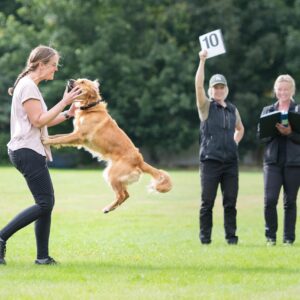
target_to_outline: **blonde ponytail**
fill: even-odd
[[[12,96],[15,88],[20,79],[21,79],[29,73],[30,69],[25,69],[24,71],[20,73],[15,82],[13,86],[8,89],[8,93],[11,97]]]

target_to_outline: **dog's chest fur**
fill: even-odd
[[[109,159],[103,157],[102,149],[99,148],[99,144],[95,145],[95,139],[97,139],[96,135],[100,135],[100,131],[102,131],[105,123],[109,118],[109,116],[105,109],[95,109],[92,111],[84,112],[78,112],[75,117],[73,124],[74,128],[74,131],[78,133],[85,138],[82,142],[82,145],[77,148],[83,148],[90,153],[93,157],[97,157],[99,161],[104,160],[108,161]]]

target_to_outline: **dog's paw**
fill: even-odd
[[[102,211],[102,212],[106,214],[110,212],[110,210],[106,207],[107,208],[103,208]]]
[[[41,140],[44,145],[48,145],[50,143],[50,139],[48,138],[41,138]]]

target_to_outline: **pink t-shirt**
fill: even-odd
[[[14,90],[12,99],[10,127],[11,129],[11,139],[7,145],[8,149],[14,151],[23,148],[28,148],[33,150],[42,155],[47,157],[48,160],[52,161],[52,157],[50,147],[42,144],[41,137],[48,136],[47,126],[40,128],[34,127],[30,122],[26,112],[24,109],[23,104],[26,101],[30,99],[35,99],[41,101],[43,111],[47,111],[47,107],[40,91],[38,87],[32,79],[25,75],[18,83]]]

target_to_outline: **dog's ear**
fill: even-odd
[[[94,86],[98,89],[99,89],[100,85],[99,81],[97,80],[99,79],[97,79],[93,81]]]

